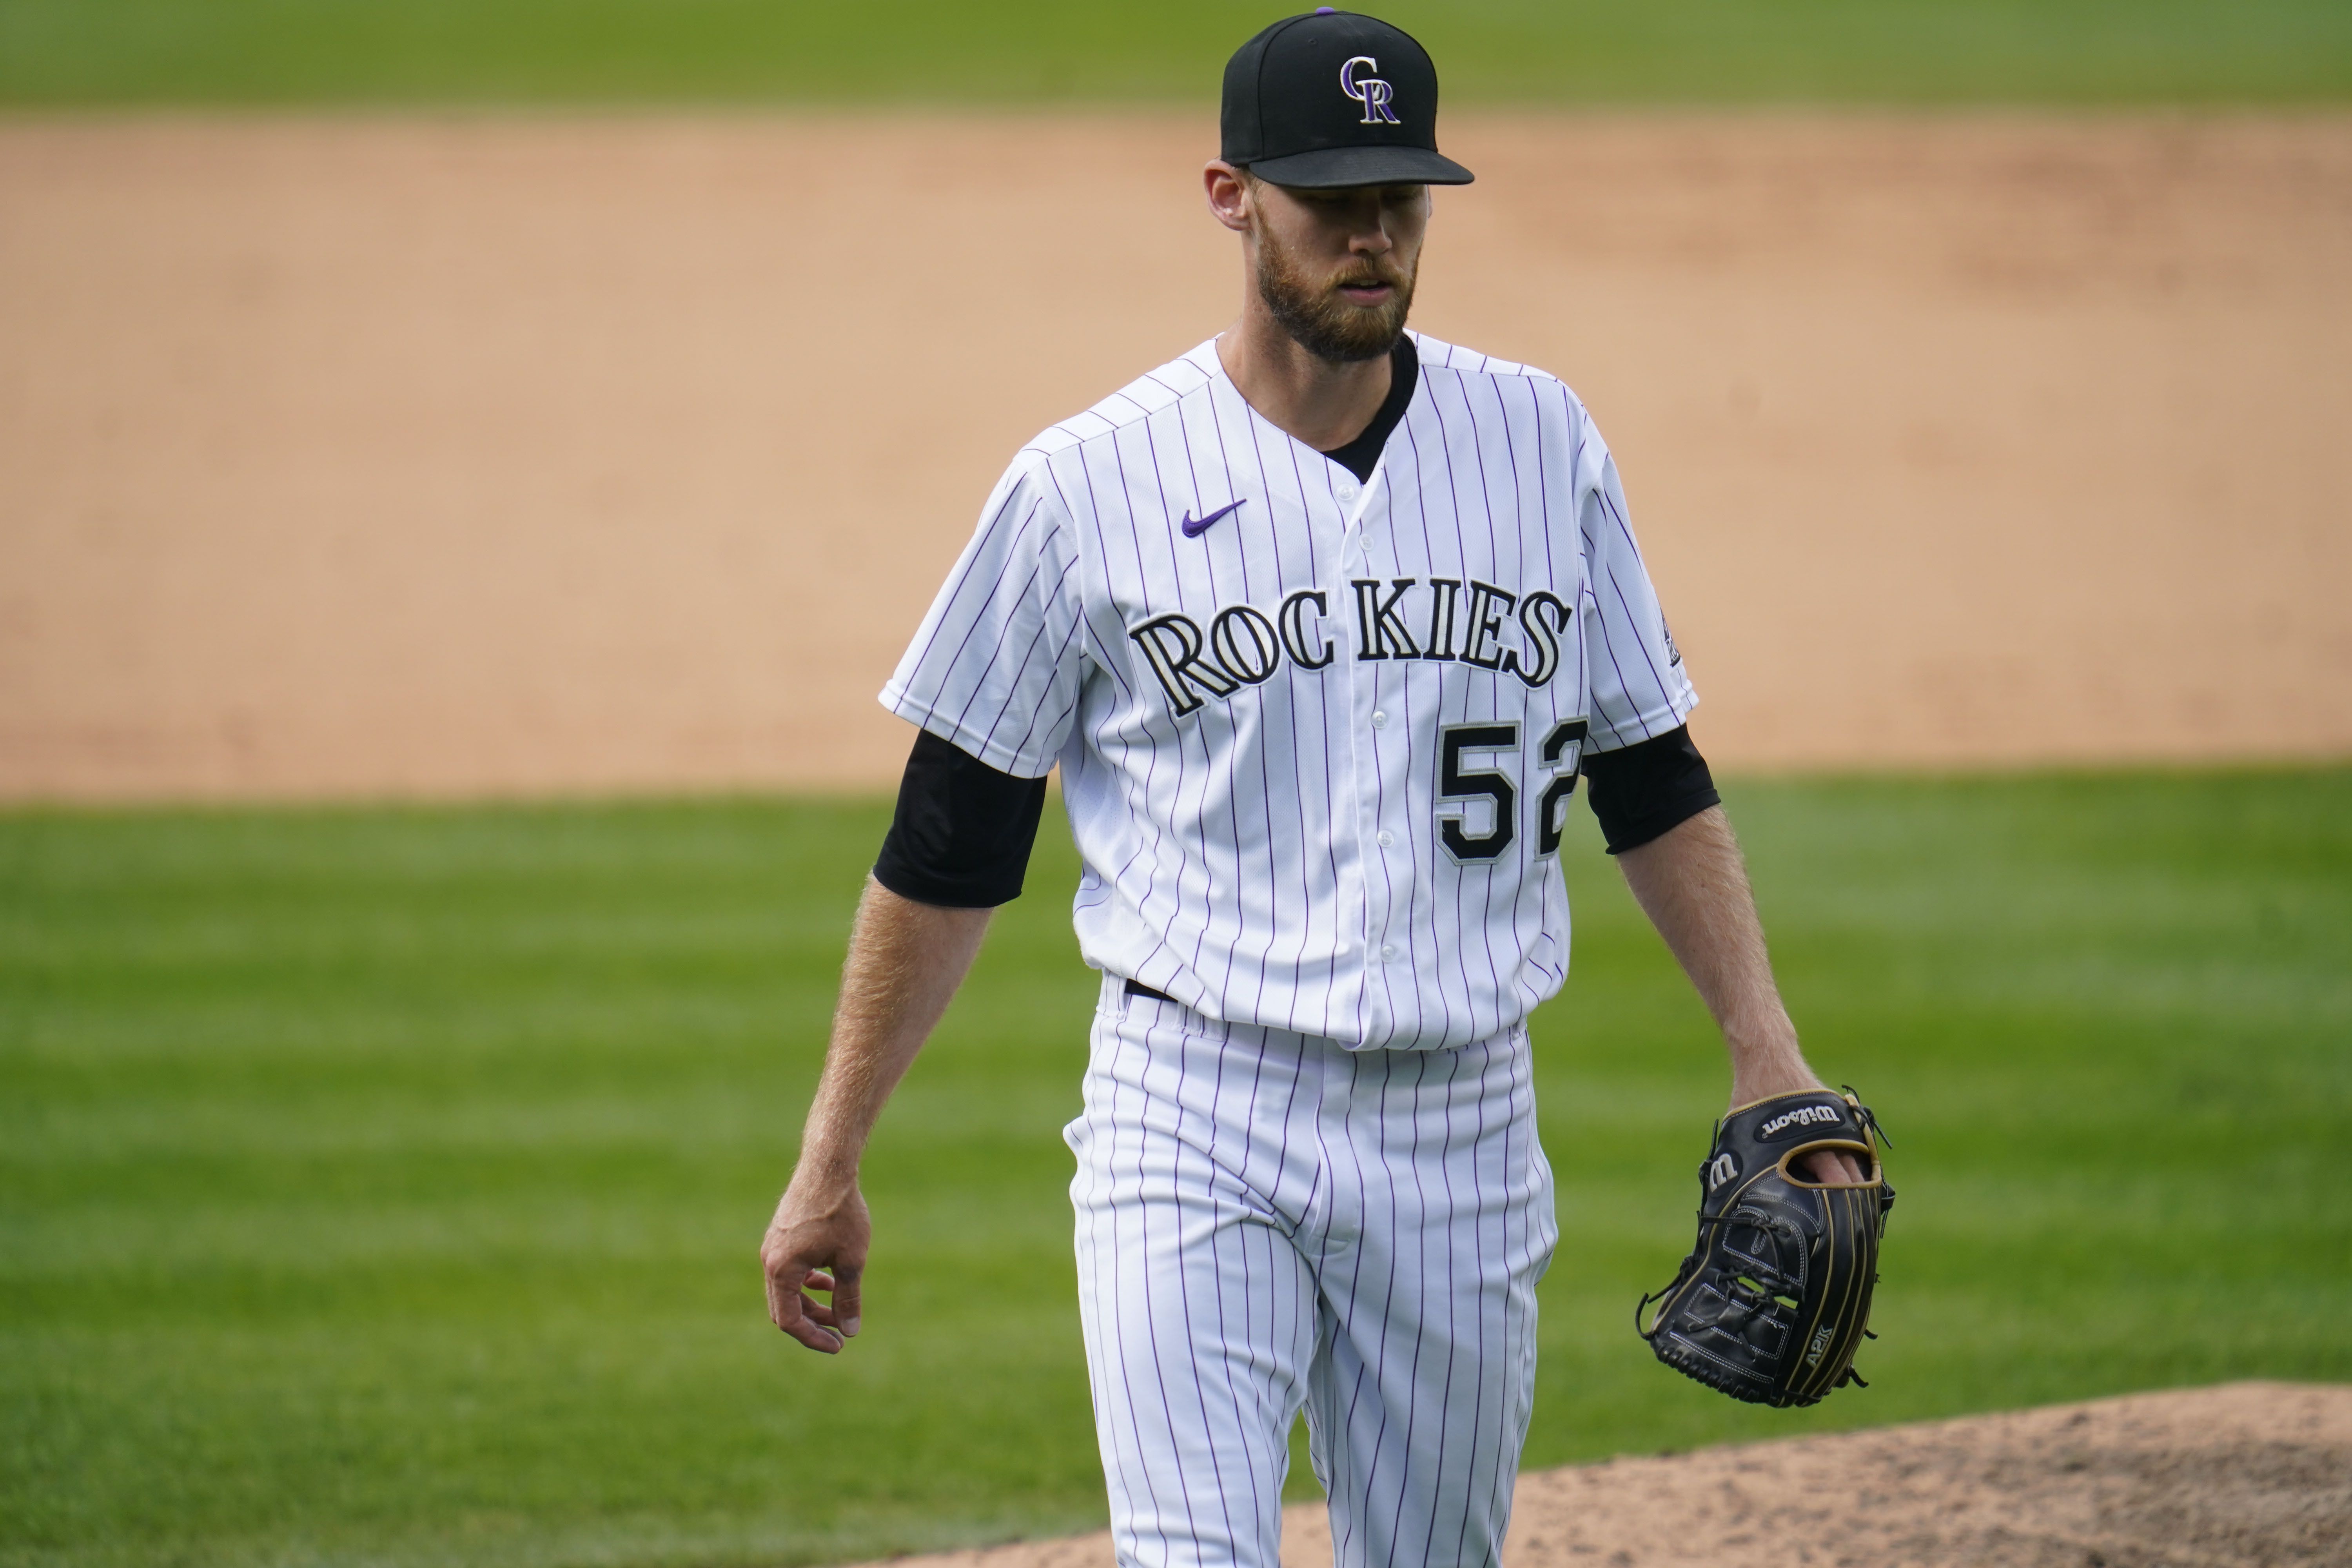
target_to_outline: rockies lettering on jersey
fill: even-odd
[[[1560,638],[1570,620],[1567,606],[1546,588],[1530,591],[1524,597],[1483,583],[1472,584],[1468,645],[1457,647],[1455,608],[1463,584],[1453,579],[1431,579],[1427,635],[1418,649],[1398,616],[1397,604],[1420,582],[1407,577],[1385,584],[1377,580],[1355,581],[1361,626],[1354,658],[1368,661],[1389,658],[1420,658],[1441,661],[1457,659],[1486,668],[1509,671],[1531,688],[1545,685],[1561,668]],[[1285,657],[1306,670],[1322,669],[1337,656],[1324,635],[1306,636],[1307,617],[1325,615],[1328,596],[1318,588],[1293,593],[1281,603],[1276,622],[1253,605],[1234,605],[1217,612],[1205,639],[1199,625],[1180,612],[1157,616],[1129,629],[1177,715],[1191,714],[1202,706],[1203,696],[1223,697],[1273,677]],[[1520,644],[1510,647],[1502,626],[1516,605]]]
[[[1460,1047],[1517,1025],[1565,979],[1570,912],[1552,859],[1581,754],[1621,747],[1676,728],[1695,705],[1630,528],[1613,461],[1579,400],[1557,378],[1415,335],[1422,376],[1368,484],[1259,417],[1234,386],[1209,342],[1042,435],[1018,453],[881,700],[887,707],[1006,773],[1038,778],[1057,763],[1084,866],[1075,920],[1087,962],[1160,990],[1208,1017],[1335,1038],[1355,1048]]]

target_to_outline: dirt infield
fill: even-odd
[[[0,124],[0,797],[445,794],[874,783],[891,776],[907,737],[871,700],[1007,455],[1024,437],[1216,330],[1236,288],[1228,239],[1198,209],[1205,121],[847,118],[31,122]],[[1938,765],[2352,752],[2352,119],[2300,120],[1465,119],[1448,142],[1482,177],[1442,199],[1417,322],[1434,333],[1559,371],[1587,397],[1621,457],[1645,543],[1706,702],[1696,724],[1710,754],[1735,766]]]
[[[1506,1568],[2282,1568],[2352,1562],[2352,1386],[2243,1383],[2202,1390],[2146,1394],[2016,1413],[1531,1472],[1519,1478]],[[1113,1560],[1108,1533],[897,1561],[896,1568],[1102,1568]],[[1325,1568],[1332,1556],[1320,1503],[1286,1510],[1284,1568]]]

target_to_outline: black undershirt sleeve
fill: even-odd
[[[1608,854],[1615,855],[1650,842],[1720,800],[1706,762],[1690,739],[1686,726],[1617,750],[1583,755],[1580,768],[1589,784],[1589,802],[1601,826]]]
[[[996,770],[925,730],[917,736],[902,778],[894,817],[873,871],[876,879],[891,891],[914,901],[948,908],[994,908],[1020,896],[1048,788],[1044,778],[1025,779]]]

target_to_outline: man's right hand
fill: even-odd
[[[811,1349],[828,1354],[838,1353],[847,1337],[854,1337],[859,1329],[860,1281],[870,1239],[870,1223],[866,1206],[854,1181],[841,1195],[814,1202],[793,1188],[784,1193],[761,1247],[771,1320],[781,1330]],[[820,1303],[806,1293],[812,1289],[829,1295],[830,1303]]]
[[[803,1131],[799,1160],[761,1247],[772,1321],[810,1349],[832,1355],[859,1331],[859,1285],[870,1239],[870,1217],[856,1182],[857,1164],[877,1115],[971,965],[992,915],[990,910],[938,907],[902,898],[869,877],[853,932],[824,1066]],[[831,1297],[827,1305],[810,1298],[810,1289]]]

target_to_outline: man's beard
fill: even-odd
[[[1332,363],[1354,363],[1380,358],[1392,351],[1406,324],[1415,279],[1385,258],[1358,258],[1334,277],[1318,281],[1311,279],[1263,226],[1257,232],[1256,280],[1260,294],[1275,319],[1296,342],[1318,357]],[[1344,286],[1385,282],[1393,291],[1386,303],[1370,308],[1352,303],[1338,291]]]

